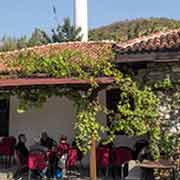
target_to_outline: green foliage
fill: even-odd
[[[162,90],[168,90],[172,88],[173,86],[172,82],[171,81],[169,76],[167,77],[162,81],[159,81],[155,83],[151,86],[154,86],[152,88],[156,90],[159,90],[157,89]]]
[[[33,46],[46,44],[51,43],[51,39],[50,38],[46,32],[40,29],[36,28],[29,39],[25,36],[23,36],[19,38],[14,38],[6,36],[3,37],[1,41],[1,44],[0,51],[9,51],[17,49],[23,49],[21,48],[31,47]]]
[[[20,49],[28,47],[28,41],[26,36],[24,36],[20,37],[18,40],[17,38],[17,44],[16,42],[17,46],[17,49]]]
[[[15,72],[18,77],[28,77],[39,74],[44,74],[49,77],[59,78],[70,77],[87,80],[91,83],[89,87],[83,91],[78,89],[66,90],[61,87],[49,87],[51,86],[43,87],[19,88],[10,93],[5,93],[16,95],[20,99],[18,111],[22,112],[26,111],[29,107],[33,107],[40,108],[46,102],[49,97],[56,96],[65,96],[72,100],[76,108],[76,125],[75,123],[76,140],[77,144],[82,151],[86,152],[89,150],[91,142],[91,137],[95,136],[98,142],[101,138],[101,133],[108,131],[108,127],[104,127],[96,120],[97,113],[103,112],[109,115],[108,110],[103,106],[99,102],[96,98],[98,94],[98,91],[103,90],[98,85],[95,80],[98,77],[113,77],[115,81],[112,86],[120,89],[120,100],[117,106],[118,111],[115,116],[108,140],[113,140],[116,131],[123,130],[129,135],[141,135],[147,132],[150,134],[152,145],[151,147],[154,158],[158,158],[158,150],[157,146],[159,138],[159,134],[158,109],[158,100],[150,88],[140,89],[130,77],[124,77],[122,73],[113,66],[113,64],[108,60],[111,59],[114,53],[108,50],[101,52],[101,54],[98,58],[98,64],[96,59],[92,58],[85,53],[73,50],[65,50],[60,53],[44,57],[40,57],[35,54],[31,53],[24,55],[20,54],[19,57],[12,61],[8,61],[8,65],[10,68],[14,67],[18,67],[18,73]]]
[[[113,66],[109,61],[113,55],[112,51],[111,50],[107,50],[103,52],[101,52],[101,54],[98,58],[98,62],[97,64],[97,59],[91,57],[85,53],[79,52],[81,51],[71,50],[64,50],[60,54],[56,54],[49,56],[44,57],[40,57],[37,55],[33,53],[29,53],[25,55],[21,54],[15,59],[11,61],[8,61],[8,64],[7,64],[9,68],[17,68],[18,66],[18,73],[14,72],[16,76],[21,77],[28,77],[38,73],[43,74],[44,74],[49,77],[61,78],[64,77],[73,77],[79,79],[85,79],[90,80],[92,83],[96,77],[105,76],[112,76],[115,71],[114,72],[112,71],[113,67]]]
[[[112,25],[105,26],[101,28],[94,29],[89,31],[89,40],[95,40],[93,41],[102,40],[114,40],[118,42],[125,42],[128,40],[142,36],[151,34],[152,33],[162,31],[167,31],[167,30],[180,28],[180,22],[176,20],[164,18],[155,18],[145,19],[142,18],[134,20],[127,20],[111,24]],[[74,26],[73,26],[68,18],[65,18],[63,24],[58,25],[57,28],[52,28],[52,35],[38,28],[36,28],[29,39],[24,36],[19,38],[5,37],[1,40],[1,44],[0,51],[6,51],[39,45],[56,42],[60,42],[77,41],[82,39],[80,35],[81,29],[76,30]]]
[[[63,23],[62,25],[58,25],[57,28],[53,28],[52,31],[52,35],[41,29],[37,28],[33,31],[31,36],[32,37],[28,38],[25,36],[19,37],[21,38],[15,38],[9,37],[4,36],[1,41],[1,44],[0,51],[12,51],[10,50],[20,49],[28,47],[38,46],[50,43],[59,42],[79,41],[82,39],[81,34],[80,36],[81,29],[76,29],[71,23],[69,18],[65,18]]]
[[[64,24],[62,25],[58,25],[56,29],[52,29],[52,33],[53,33],[52,37],[52,41],[55,42],[63,42],[76,41],[80,41],[82,37],[81,37],[80,33],[81,31],[80,27],[79,29],[77,29],[72,25],[71,24],[71,23],[69,18],[65,18],[64,20]]]
[[[159,157],[159,150],[157,146],[159,142],[160,132],[160,128],[158,118],[159,113],[158,112],[158,108],[159,102],[157,98],[154,94],[151,89],[146,87],[142,90],[138,88],[135,82],[134,82],[129,78],[124,78],[124,82],[121,82],[121,83],[118,87],[120,91],[120,98],[119,102],[117,106],[117,111],[112,113],[112,124],[111,131],[115,132],[119,132],[123,131],[126,134],[132,136],[136,136],[143,135],[148,133],[150,137],[151,151],[154,158],[154,159],[158,159]]]
[[[105,112],[101,105],[99,103],[96,99],[93,100],[89,97],[93,94],[86,92],[86,93],[82,95],[79,94],[79,98],[78,99],[76,95],[76,100],[74,100],[74,102],[76,110],[76,122],[75,126],[76,142],[78,146],[82,152],[88,152],[90,149],[91,144],[91,140],[92,136],[94,136],[98,142],[99,141],[101,140],[100,134],[106,130],[107,129],[98,122],[96,117],[98,112]]]
[[[178,82],[174,83],[169,79],[171,78],[166,78],[161,82],[157,82],[153,87],[154,91],[157,95],[160,101],[160,105],[159,109],[160,115],[160,125],[161,129],[160,142],[159,146],[161,151],[164,155],[166,159],[171,159],[178,150],[178,144],[180,144],[180,118],[179,120],[180,114],[180,85]]]
[[[4,36],[1,41],[1,44],[0,51],[4,51],[13,50],[17,49],[17,45],[16,38],[12,38],[10,37]]]
[[[36,28],[32,34],[28,42],[28,45],[29,47],[41,45],[51,43],[51,39],[46,32],[38,28]]]
[[[111,24],[112,25],[104,26],[104,27],[91,30],[90,29],[89,35],[89,39],[92,40],[113,40],[119,42],[125,42],[128,40],[142,36],[148,35],[153,33],[161,31],[163,32],[171,29],[175,29],[180,28],[180,21],[175,20],[171,19],[163,18],[155,18],[145,19],[141,18],[139,19],[131,20],[127,20]]]

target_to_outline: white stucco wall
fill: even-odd
[[[10,103],[10,135],[17,137],[19,133],[25,133],[27,137],[28,141],[27,144],[30,145],[34,142],[34,138],[38,138],[43,130],[46,130],[50,136],[51,137],[57,141],[58,141],[60,135],[63,134],[67,136],[68,140],[71,144],[73,137],[73,130],[75,119],[74,108],[72,102],[65,98],[50,98],[46,104],[44,104],[43,108],[39,110],[35,109],[30,109],[26,112],[22,114],[18,114],[16,110],[18,102],[17,98],[16,97],[12,97]],[[106,122],[106,116],[99,114],[97,119],[104,123]],[[105,103],[105,91],[104,91],[100,93],[100,99],[103,104]]]

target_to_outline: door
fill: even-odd
[[[9,134],[9,100],[0,100],[0,136],[8,136]]]
[[[117,104],[119,103],[120,97],[120,90],[118,89],[110,89],[112,90],[108,90],[106,93],[106,105],[109,110],[113,110],[115,113],[117,110]],[[107,117],[107,123],[108,127],[112,127],[111,120],[110,122],[109,117]]]

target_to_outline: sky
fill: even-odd
[[[23,35],[30,35],[34,29],[34,28],[38,27],[44,29],[49,32],[57,23],[62,23],[64,17],[70,17],[73,22],[73,0],[1,0],[0,9],[0,38],[4,35],[19,37]],[[165,17],[177,19],[180,19],[180,9],[179,11],[180,4],[180,0],[88,0],[89,6],[88,8],[89,12],[89,28],[93,28],[113,23],[114,22],[127,19],[133,19],[143,17]],[[56,8],[57,14],[57,22],[55,19],[52,8],[53,4]]]

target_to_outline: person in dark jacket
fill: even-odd
[[[42,132],[40,141],[40,145],[41,145],[49,149],[53,149],[51,148],[56,145],[55,141],[53,139],[48,136],[47,132]]]
[[[27,164],[28,160],[28,156],[29,152],[25,144],[27,140],[26,141],[26,136],[24,134],[20,134],[18,137],[18,142],[16,146],[16,151],[18,151],[21,157],[21,161],[22,160],[24,164]]]

